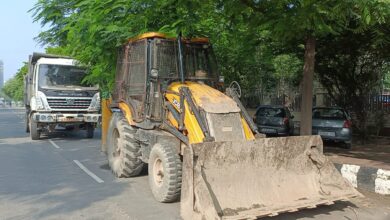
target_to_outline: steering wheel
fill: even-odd
[[[239,99],[240,97],[241,99],[242,91],[241,93],[241,88],[238,82],[236,81],[232,81],[229,86],[230,89],[235,92]]]

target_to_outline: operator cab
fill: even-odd
[[[137,111],[132,113],[135,122],[143,122],[145,118],[160,122],[162,118],[161,102],[163,101],[163,94],[172,82],[181,82],[180,69],[178,54],[178,43],[176,38],[167,38],[164,34],[158,33],[147,33],[135,38],[131,39],[120,49],[118,57],[116,80],[116,90],[114,94],[114,99],[117,103],[122,102],[130,104]],[[222,88],[219,78],[216,60],[211,46],[207,38],[197,38],[195,39],[182,39],[183,68],[184,78],[185,82],[191,81],[209,85],[214,88]]]

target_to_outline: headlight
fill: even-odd
[[[39,91],[38,90],[36,99],[37,109],[40,110],[50,110],[50,108],[47,102],[46,96],[43,92]]]
[[[39,110],[45,110],[46,108],[47,103],[45,103],[46,99],[46,97],[42,92],[38,91],[36,96],[31,99],[31,105],[32,109]]]
[[[91,103],[89,109],[91,111],[99,111],[100,109],[100,93],[96,93],[93,97],[91,101]]]
[[[35,99],[35,104],[36,110],[44,110],[44,106],[41,99],[42,98],[36,97],[35,97],[34,101]]]

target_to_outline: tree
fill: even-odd
[[[383,89],[390,89],[390,61],[387,61],[382,70],[383,74]]]
[[[148,31],[161,31],[173,36],[181,32],[186,36],[203,36],[210,37],[215,49],[217,57],[220,63],[220,70],[225,76],[227,82],[234,80],[240,81],[246,90],[250,90],[257,86],[256,83],[260,81],[265,89],[269,89],[274,85],[276,80],[273,74],[272,58],[276,50],[272,46],[272,36],[266,31],[253,34],[251,27],[242,17],[238,16],[235,23],[231,22],[223,13],[223,3],[216,1],[197,1],[151,0],[147,1],[135,0],[83,0],[62,2],[58,0],[40,0],[32,10],[35,21],[40,21],[42,25],[49,25],[49,28],[38,36],[39,41],[55,48],[61,48],[60,53],[72,56],[91,66],[91,72],[86,79],[92,83],[99,83],[103,89],[111,90],[115,70],[116,48],[129,38]]]
[[[340,106],[353,111],[356,115],[358,119],[354,121],[355,126],[358,130],[364,139],[367,135],[367,124],[369,109],[369,100],[376,89],[380,95],[382,88],[382,80],[386,75],[384,70],[390,60],[390,37],[387,37],[389,40],[381,41],[377,41],[373,34],[372,29],[359,33],[347,30],[337,36],[333,36],[329,35],[318,40],[319,48],[317,52],[318,61],[316,63],[316,68],[321,83],[327,90],[331,98]],[[379,28],[383,31],[387,28]]]
[[[65,52],[83,62],[91,67],[91,73],[86,77],[86,81],[92,83],[100,83],[102,90],[111,90],[113,84],[116,62],[117,50],[118,46],[122,45],[127,39],[148,31],[157,31],[161,29],[169,33],[181,30],[184,35],[193,35],[198,32],[201,32],[202,27],[208,27],[208,25],[200,25],[205,19],[200,19],[196,22],[202,12],[192,9],[200,7],[200,2],[193,1],[159,0],[72,0],[68,1],[52,0],[39,0],[32,10],[35,21],[40,21],[42,25],[49,25],[48,29],[40,34],[38,38],[41,42],[53,46],[58,46],[65,48]]]
[[[301,81],[301,76],[300,72],[302,68],[302,63],[300,59],[294,54],[280,54],[282,55],[277,55],[273,60],[273,64],[275,71],[275,75],[279,82],[279,89],[277,89],[283,92],[281,93],[285,93],[296,85]]]
[[[349,27],[348,23],[352,21],[356,23],[358,30],[364,29],[366,26],[384,22],[384,14],[388,12],[389,4],[381,0],[363,1],[365,0],[351,0],[343,1],[331,0],[327,1],[307,0],[302,0],[288,1],[284,0],[264,1],[241,0],[239,3],[231,5],[230,10],[237,12],[237,10],[244,10],[236,5],[241,3],[252,9],[254,13],[250,15],[248,20],[250,20],[261,29],[270,30],[275,37],[282,41],[301,40],[305,47],[302,88],[303,97],[302,104],[302,108],[301,135],[310,135],[312,124],[311,118],[313,80],[316,48],[316,38],[330,34],[337,34]]]
[[[71,0],[67,1],[53,0],[39,0],[32,10],[36,21],[40,21],[42,25],[49,25],[48,29],[39,35],[41,42],[54,46],[60,46],[68,54],[75,57],[91,67],[91,72],[86,79],[89,83],[99,83],[105,91],[111,91],[114,78],[116,54],[116,48],[129,38],[148,31],[161,31],[173,35],[181,31],[186,36],[209,36],[214,45],[218,59],[221,64],[221,71],[226,77],[227,81],[238,80],[243,84],[244,89],[252,90],[260,82],[267,90],[276,85],[277,77],[274,63],[277,56],[282,55],[294,54],[303,61],[303,79],[301,84],[303,92],[301,134],[311,134],[312,83],[313,79],[316,47],[316,41],[320,38],[331,34],[336,36],[353,25],[354,31],[361,32],[377,25],[385,23],[384,15],[389,14],[389,4],[383,0],[347,0],[343,1],[333,0],[324,1],[314,0],[250,0],[230,1],[196,0],[192,1],[176,0]]]
[[[17,72],[15,76],[7,81],[2,89],[5,95],[9,96],[12,99],[16,101],[20,101],[23,100],[24,88],[24,77],[27,73],[28,70],[27,63],[24,63],[24,64]]]

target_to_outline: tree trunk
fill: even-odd
[[[302,92],[301,115],[300,131],[300,135],[312,135],[312,116],[313,94],[313,77],[314,73],[315,55],[315,48],[316,40],[314,36],[310,35],[306,40],[305,46],[304,65],[303,71]]]

